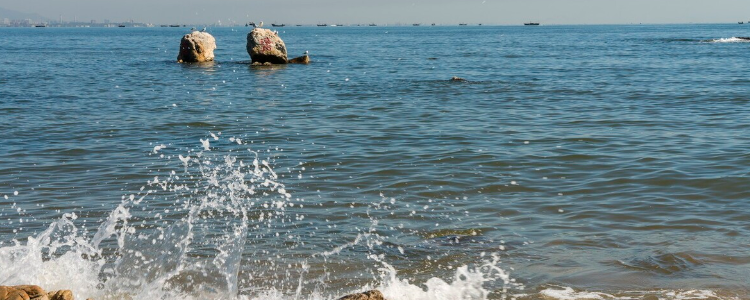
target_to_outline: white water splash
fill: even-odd
[[[475,269],[468,266],[462,266],[457,269],[452,280],[448,281],[435,277],[431,278],[424,284],[425,289],[411,283],[407,280],[398,278],[396,269],[384,262],[382,271],[385,277],[378,289],[382,291],[386,299],[411,300],[424,300],[483,299],[488,299],[493,291],[485,285],[502,282],[504,286],[503,293],[499,295],[502,299],[506,299],[507,288],[520,286],[512,281],[509,275],[499,267],[500,261],[496,254],[491,261],[487,261]]]
[[[299,267],[290,273],[286,263],[272,262],[250,274],[244,274],[246,280],[260,279],[281,271],[287,272],[278,282],[285,287],[251,286],[240,287],[240,277],[244,252],[257,246],[248,243],[248,235],[276,238],[276,248],[254,250],[266,253],[270,251],[286,251],[295,256],[294,250],[282,248],[291,238],[272,234],[276,223],[287,223],[304,220],[304,215],[286,216],[287,209],[296,205],[269,161],[260,158],[258,152],[248,149],[250,164],[235,151],[222,151],[219,136],[210,134],[217,144],[210,153],[209,139],[201,139],[202,152],[162,156],[178,158],[184,172],[169,172],[165,177],[155,176],[135,194],[123,196],[119,205],[109,213],[93,234],[76,227],[76,214],[66,214],[41,233],[0,249],[0,285],[36,284],[49,290],[71,289],[77,299],[278,299],[330,299],[341,295],[339,290],[327,291],[318,287],[308,292],[304,278],[311,268],[303,257],[292,263]],[[369,250],[367,257],[377,266],[382,266],[368,284],[354,291],[377,287],[390,299],[487,299],[492,291],[487,285],[513,285],[508,275],[501,269],[497,258],[476,267],[464,266],[457,268],[452,279],[431,278],[423,285],[414,284],[398,277],[396,269],[375,249],[383,244],[383,237],[376,233],[377,219],[371,218],[372,226],[353,241],[320,253],[327,260],[336,260],[343,250],[363,243]],[[248,146],[239,139],[230,138],[230,145]],[[163,144],[153,148],[153,153],[168,150]]]

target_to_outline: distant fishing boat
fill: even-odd
[[[415,23],[411,25],[415,26],[419,26],[422,24],[418,23]]]
[[[342,24],[335,24],[335,26],[341,27],[345,26]]]
[[[272,25],[271,23],[272,27],[283,27],[286,25],[282,23],[283,24],[278,24],[272,23]]]
[[[168,27],[168,25],[160,25],[160,27]]]
[[[49,27],[45,24],[37,24],[39,25],[35,25],[35,27]]]
[[[125,25],[121,24],[117,26],[121,28],[123,27],[127,27]]]
[[[372,24],[369,24],[369,26],[376,26],[378,25],[374,23],[370,23]]]
[[[169,25],[169,27],[180,27],[180,25]]]
[[[459,26],[466,26],[469,24],[465,23],[459,23]]]
[[[317,24],[318,27],[325,27],[329,25],[326,24]]]
[[[744,22],[743,21],[739,21],[738,24],[744,24]]]
[[[431,26],[435,26],[437,24],[433,23],[432,22]]]
[[[540,23],[534,22],[527,22],[529,23],[524,23],[525,26],[536,26],[540,25]]]

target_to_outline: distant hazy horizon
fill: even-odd
[[[221,0],[210,2],[191,0],[170,0],[156,1],[136,0],[117,2],[112,1],[78,0],[57,1],[53,0],[32,0],[20,1],[0,0],[0,8],[42,16],[52,20],[74,21],[109,20],[113,22],[123,22],[131,20],[136,22],[160,24],[174,23],[185,24],[243,24],[249,21],[261,21],[294,24],[339,23],[349,24],[360,23],[396,24],[426,23],[451,24],[457,23],[516,24],[532,21],[548,24],[616,24],[649,23],[721,23],[741,21],[750,21],[750,1],[744,0],[628,0],[475,0],[468,1],[428,0],[416,0],[408,2],[392,0],[369,1],[361,0],[339,1],[332,0],[308,1],[299,0],[253,1]]]

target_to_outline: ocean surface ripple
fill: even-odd
[[[217,40],[216,63],[175,64],[182,28],[1,28],[5,42],[0,45],[1,98],[0,103],[0,266],[14,265],[25,256],[39,272],[27,274],[12,268],[0,271],[0,285],[28,283],[73,288],[79,298],[133,296],[170,298],[220,294],[257,299],[330,299],[355,291],[378,287],[391,299],[635,299],[655,295],[663,299],[747,299],[750,295],[750,118],[747,44],[735,39],[744,33],[735,25],[627,25],[618,26],[583,26],[287,27],[279,31],[293,57],[309,51],[313,64],[266,68],[249,66],[244,28],[208,28]],[[85,273],[80,284],[60,282],[52,274]],[[465,78],[464,82],[448,81],[453,75]]]

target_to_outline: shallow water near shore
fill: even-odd
[[[182,28],[2,28],[0,70],[3,74],[0,113],[0,285],[36,284],[48,289],[72,289],[78,298],[113,299],[334,299],[348,293],[378,288],[390,299],[596,299],[750,299],[750,118],[747,70],[748,26],[722,25],[317,27],[279,27],[291,57],[310,51],[311,65],[250,67],[245,47],[246,27],[207,29],[217,39],[216,62],[203,64],[175,64]],[[449,81],[454,75],[468,81]]]

